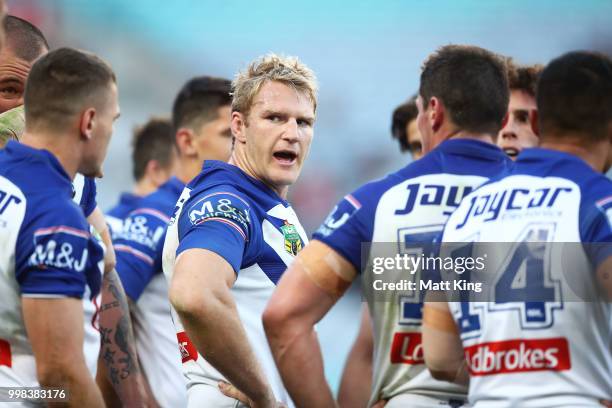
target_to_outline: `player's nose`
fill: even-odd
[[[515,132],[511,129],[504,129],[503,131],[502,129],[501,136],[502,140],[510,141],[511,140],[516,140],[517,138],[517,136]]]
[[[292,118],[292,119],[287,121],[283,134],[283,139],[284,139],[291,142],[296,142],[299,138],[299,127],[296,120]]]

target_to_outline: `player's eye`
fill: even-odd
[[[267,119],[271,121],[276,123],[281,121],[282,118],[278,115],[272,114],[274,115],[271,115],[267,116]]]
[[[516,111],[515,114],[515,118],[518,122],[523,123],[527,123],[529,118],[528,112],[526,111]]]
[[[298,126],[303,127],[311,127],[312,125],[312,121],[305,119],[298,119],[297,122]]]
[[[20,95],[20,90],[15,87],[11,86],[6,86],[8,87],[4,87],[0,88],[0,94],[2,94],[4,96],[10,97],[14,97]]]

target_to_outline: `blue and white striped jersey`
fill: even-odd
[[[192,248],[208,249],[222,257],[231,265],[237,275],[232,291],[240,317],[252,346],[265,372],[277,399],[292,405],[276,367],[263,330],[261,315],[278,281],[295,256],[307,242],[307,237],[294,211],[288,203],[262,182],[249,176],[236,166],[216,161],[206,161],[202,171],[184,190],[179,201],[169,228],[164,248],[164,272],[169,280],[173,273],[175,259],[183,252]],[[223,379],[222,375],[210,365],[189,341],[177,315],[173,313],[174,320],[183,356],[183,370],[190,382],[216,385],[217,381]]]
[[[368,183],[346,197],[336,206],[320,228],[314,233],[313,238],[324,242],[353,264],[357,271],[362,272],[362,243],[389,243],[397,247],[396,253],[403,254],[428,253],[432,247],[431,243],[438,238],[448,217],[457,207],[463,198],[489,178],[504,172],[511,166],[511,162],[498,147],[481,141],[465,139],[454,139],[445,141],[421,159],[382,179]],[[421,342],[422,298],[418,290],[412,298],[392,292],[387,301],[369,301],[369,308],[372,318],[374,339],[373,382],[370,404],[382,399],[389,399],[401,394],[415,394],[447,401],[451,399],[463,400],[467,391],[464,387],[433,379],[424,364]],[[420,273],[405,276],[416,281]],[[369,259],[371,254],[366,254],[365,259]]]
[[[56,158],[48,151],[35,149],[11,140],[4,150],[0,151],[0,261],[0,322],[0,381],[3,386],[37,386],[35,362],[25,329],[21,309],[21,297],[70,297],[83,298],[84,307],[99,293],[101,281],[101,262],[103,258],[103,249],[91,236],[83,212],[72,200],[72,187],[70,178]],[[94,361],[88,361],[88,366],[95,376],[96,353]],[[94,315],[85,315],[86,323],[94,324]],[[97,343],[99,349],[99,336]]]
[[[577,156],[546,149],[527,149],[519,155],[514,168],[506,177],[492,181],[469,195],[450,218],[445,228],[443,240],[447,242],[474,242],[480,252],[498,252],[494,257],[489,253],[484,281],[490,283],[488,297],[469,302],[450,302],[449,306],[459,327],[470,375],[469,400],[476,407],[557,407],[600,406],[598,399],[612,399],[612,305],[599,294],[595,271],[597,266],[612,254],[612,181],[595,171]]]

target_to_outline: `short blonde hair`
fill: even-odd
[[[281,56],[271,53],[252,61],[245,70],[239,72],[235,77],[232,83],[232,111],[240,112],[247,117],[250,110],[254,99],[264,84],[269,81],[277,81],[293,88],[299,92],[305,93],[310,99],[313,104],[313,110],[316,111],[317,101],[317,81],[313,71],[295,57]]]

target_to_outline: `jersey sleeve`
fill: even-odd
[[[22,295],[30,297],[69,297],[82,298],[86,283],[90,286],[92,294],[97,294],[100,288],[101,274],[98,263],[103,259],[103,250],[90,235],[86,221],[77,206],[70,203],[70,206],[57,205],[52,209],[35,215],[25,231],[21,233],[17,242],[16,279],[20,286]]]
[[[157,272],[161,270],[161,259],[164,240],[169,218],[166,214],[152,206],[144,206],[131,212],[124,222],[123,228],[117,235],[113,243],[117,259],[116,269],[127,294],[133,301],[137,301],[145,288]]]
[[[609,257],[612,256],[612,193],[608,196],[597,200],[593,203],[586,206],[580,227],[581,231],[581,238],[588,256],[595,269]]]
[[[96,207],[97,205],[96,199],[97,189],[95,179],[90,177],[85,177],[84,180],[83,191],[79,205],[82,209],[85,215],[85,217],[89,217]]]
[[[179,245],[177,249],[177,256],[188,249],[196,248],[210,250],[225,259],[232,267],[237,275],[240,269],[247,245],[253,236],[253,227],[251,207],[248,201],[237,192],[227,189],[217,189],[213,191],[205,191],[197,195],[187,203],[179,219]]]
[[[320,227],[313,233],[313,238],[322,242],[329,246],[341,255],[353,265],[360,274],[361,272],[361,243],[371,241],[373,216],[369,216],[369,209],[366,200],[367,191],[363,188],[354,193],[347,195],[336,205]]]

